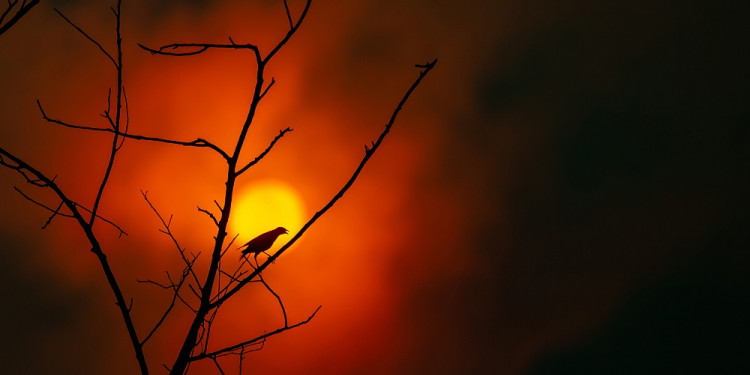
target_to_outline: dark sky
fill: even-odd
[[[440,62],[404,117],[403,138],[417,145],[421,162],[408,179],[407,200],[389,221],[407,220],[412,236],[402,238],[382,270],[398,298],[393,319],[382,329],[398,331],[399,344],[376,352],[384,357],[363,356],[327,373],[458,374],[666,374],[748,373],[746,337],[750,332],[748,197],[750,155],[747,6],[741,2],[639,0],[626,2],[462,1],[359,1],[344,5],[317,0],[295,46],[306,65],[295,84],[308,107],[346,98],[354,102],[346,109],[379,119],[412,75],[399,69],[437,57]],[[39,342],[49,349],[74,342],[98,358],[116,358],[129,349],[91,325],[91,319],[101,319],[101,327],[118,327],[103,286],[57,285],[56,280],[64,277],[35,250],[46,243],[36,238],[45,215],[23,221],[29,227],[16,230],[3,211],[14,212],[27,204],[11,192],[18,180],[10,171],[0,171],[0,181],[7,194],[0,202],[0,280],[4,287],[0,327],[12,337],[1,344],[2,364],[9,372],[74,373],[76,362],[54,349],[40,362]],[[132,29],[136,39],[165,34],[159,27],[174,12],[194,21],[211,12],[211,2],[195,2],[187,7],[172,1],[158,5],[134,5]],[[24,34],[38,28],[70,33],[60,21],[52,25],[51,4],[43,2],[0,42],[0,66],[18,68],[18,59],[40,57],[21,47]],[[15,94],[16,80],[6,68],[0,94],[9,103],[19,97],[32,100],[38,92]],[[0,121],[5,139],[13,139],[20,132],[9,130],[16,118],[7,105],[0,107]],[[55,6],[83,9],[102,6],[94,1],[55,2]],[[175,23],[174,28],[199,36],[207,24]],[[363,92],[384,97],[371,106],[355,101],[365,99]],[[92,358],[89,371],[99,371],[107,366]],[[214,29],[212,36],[230,33]]]

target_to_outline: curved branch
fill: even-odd
[[[35,200],[26,194],[21,190],[18,187],[14,186],[14,190],[15,190],[26,199],[35,204],[53,213],[53,214],[42,228],[43,229],[49,225],[54,216],[60,216],[68,218],[75,218],[75,215],[58,212],[64,203],[62,200],[57,209],[53,209],[50,207],[42,203]],[[120,234],[120,236],[129,234],[122,229],[122,228],[113,222],[97,214],[97,217],[103,221],[109,224],[118,230]],[[92,212],[84,206],[74,201],[72,201],[76,206],[89,213]]]
[[[245,172],[248,169],[259,162],[261,160],[267,155],[278,141],[287,133],[294,130],[288,127],[285,129],[281,130],[277,136],[276,136],[265,150],[252,161],[236,172],[236,176],[238,176]]]
[[[421,83],[423,79],[434,67],[437,62],[437,58],[430,63],[415,66],[422,69],[418,77],[406,92],[396,107],[384,129],[379,136],[376,141],[372,142],[371,147],[365,146],[365,155],[349,179],[339,191],[320,211],[316,212],[310,220],[285,244],[262,264],[239,283],[211,304],[211,309],[220,305],[256,277],[270,264],[272,263],[301,237],[307,229],[308,229],[340,199],[352,185],[357,178],[364,167],[380,146],[387,135],[401,110],[403,106],[416,88]]]
[[[200,54],[210,49],[250,49],[256,54],[260,53],[257,46],[250,44],[236,44],[230,39],[231,44],[209,43],[174,43],[162,46],[157,49],[151,48],[139,43],[138,46],[154,55],[179,56],[191,56]],[[166,50],[177,50],[183,48],[194,48],[195,50],[184,52],[171,52]]]
[[[286,310],[280,296],[275,292],[265,280],[262,275],[263,274],[258,274],[260,280],[266,288],[277,300],[281,309],[284,320],[284,327],[288,327],[288,319],[287,315]]]
[[[249,340],[208,353],[203,353],[189,358],[189,361],[195,361],[207,358],[211,358],[233,352],[246,346],[254,344],[264,340],[269,337],[279,334],[283,332],[300,326],[306,324],[311,321],[322,307],[323,306],[318,306],[310,316],[306,319],[290,326],[286,326],[264,334]]]
[[[76,203],[70,199],[54,181],[30,165],[6,150],[0,147],[0,164],[10,167],[20,172],[25,178],[29,179],[28,175],[21,171],[25,170],[36,178],[27,182],[40,186],[49,187],[62,200],[82,229],[92,247],[91,250],[96,256],[104,273],[108,283],[116,299],[116,305],[120,311],[122,316],[138,362],[142,374],[148,374],[148,370],[144,354],[127,304],[118,282],[113,272],[97,238],[93,231],[92,227],[81,214]],[[10,166],[2,157],[10,159],[16,166]],[[39,184],[34,183],[33,181],[39,181]]]
[[[185,249],[181,247],[175,236],[171,231],[171,227],[172,215],[167,222],[148,198],[148,191],[141,190],[141,193],[144,199],[160,221],[164,229],[159,231],[169,236],[176,247],[185,265],[185,269],[189,271],[198,287],[200,288],[201,284],[197,275],[193,269],[193,264],[197,258],[195,255],[192,261],[190,261],[185,254]]]
[[[81,34],[88,40],[97,46],[102,53],[113,63],[115,67],[119,69],[121,66],[105,48],[98,42],[89,35],[82,29],[65,16],[65,15],[56,8],[54,8],[54,11]],[[119,30],[119,15],[118,18],[118,32]],[[118,41],[119,39],[119,31],[118,33]]]
[[[116,96],[116,102],[114,124],[113,128],[115,132],[112,141],[109,159],[91,209],[92,214],[88,224],[93,228],[95,223],[96,215],[106,187],[112,172],[118,151],[119,151],[118,143],[120,143],[119,135],[122,116],[123,72],[122,55],[121,16],[120,18],[121,0],[117,1],[117,11],[114,10],[116,22],[115,27],[117,60],[115,61],[100,45],[81,30],[76,27],[85,36],[100,47],[100,48],[114,63],[117,75],[116,82],[117,91]],[[61,16],[63,15],[58,11]]]
[[[32,0],[26,4],[25,0],[20,4],[20,8],[16,12],[7,22],[3,24],[4,19],[9,15],[11,11],[19,1],[19,0],[12,1],[8,0],[8,7],[0,16],[0,35],[4,33],[8,30],[14,25],[32,8],[39,3],[39,0]]]
[[[287,0],[284,0],[283,2],[285,9],[290,28],[292,28],[294,27]]]
[[[156,332],[166,319],[171,312],[175,305],[178,298],[182,299],[179,294],[180,290],[185,283],[189,273],[191,273],[193,265],[197,258],[194,258],[192,262],[184,269],[180,278],[177,284],[174,284],[170,287],[173,291],[173,295],[170,303],[161,317],[157,322],[152,329],[141,342],[140,345],[143,346]],[[157,285],[164,287],[166,287],[156,282],[151,282]]]
[[[262,65],[266,65],[270,60],[290,39],[299,28],[306,16],[310,7],[312,0],[307,0],[304,8],[301,14],[296,23],[292,27],[291,22],[291,17],[285,0],[286,11],[287,9],[287,15],[289,19],[290,23],[290,29],[284,37],[271,51],[262,61]]]
[[[61,120],[48,117],[46,113],[41,105],[39,100],[36,101],[44,120],[66,127],[76,129],[100,132],[111,133],[117,136],[136,140],[147,141],[191,147],[202,148],[209,148],[220,154],[224,159],[228,160],[229,158],[228,154],[219,147],[212,143],[202,138],[198,138],[192,141],[180,141],[171,139],[132,134],[124,132],[120,132],[118,129],[104,128],[73,124]]]

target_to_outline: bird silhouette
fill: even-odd
[[[237,249],[243,249],[240,258],[252,253],[257,260],[257,255],[262,252],[267,255],[270,256],[266,251],[271,247],[279,235],[288,233],[288,230],[282,227],[277,228],[264,233],[256,237]]]

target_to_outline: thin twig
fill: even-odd
[[[311,219],[285,244],[274,254],[269,257],[264,263],[249,275],[243,279],[240,283],[227,292],[220,298],[213,302],[211,307],[220,305],[234,294],[272,263],[301,237],[307,229],[311,226],[337,202],[346,192],[352,185],[357,178],[364,167],[377,150],[389,132],[402,108],[412,93],[419,85],[427,74],[432,70],[437,62],[437,58],[431,62],[419,66],[422,70],[416,80],[409,88],[399,102],[393,112],[388,123],[375,142],[373,142],[371,148],[366,148],[365,155],[349,179],[339,191],[322,209],[315,213]]]
[[[280,131],[275,137],[266,149],[252,161],[239,170],[236,174],[238,176],[245,172],[248,169],[263,159],[271,150],[278,141],[287,133],[294,130],[288,127]]]
[[[83,217],[76,207],[78,207],[63,191],[55,182],[33,167],[11,153],[0,147],[0,163],[18,171],[31,183],[36,185],[49,187],[62,200],[73,215],[86,236],[91,246],[91,251],[95,254],[104,273],[108,283],[116,299],[116,303],[124,321],[134,352],[142,374],[147,374],[148,370],[145,357],[139,341],[132,317],[125,302],[124,296],[118,282],[103,250],[94,232],[92,227]],[[4,158],[8,158],[13,164],[8,163]],[[28,175],[30,174],[35,178],[33,179]],[[29,171],[27,175],[25,171]],[[95,216],[94,212],[91,216]]]
[[[268,92],[275,83],[275,79],[273,77],[270,83],[263,91],[260,95],[259,99],[263,99]]]
[[[0,17],[0,35],[4,33],[8,30],[14,25],[32,8],[39,3],[39,0],[31,0],[27,4],[25,0],[21,4],[19,8],[16,12],[7,22],[3,24],[3,21],[19,1],[19,0],[12,1],[8,0],[8,7],[3,13]]]
[[[141,342],[140,345],[142,346],[150,339],[163,323],[171,312],[175,305],[177,299],[178,299],[180,290],[184,284],[190,271],[191,271],[195,261],[195,258],[192,263],[187,267],[183,271],[180,279],[177,285],[172,285],[173,295],[170,304],[157,322],[152,329],[147,335]]]
[[[225,373],[218,362],[216,357],[211,357],[211,358],[213,362],[217,368],[219,370],[220,374],[225,375]]]
[[[283,1],[285,9],[285,10],[288,20],[290,28],[290,29],[294,28],[293,22],[292,19],[288,5],[287,0],[285,0]]]
[[[99,116],[101,116],[106,119],[108,123],[113,130],[115,130],[116,126],[113,120],[112,119],[110,109],[111,111],[111,88],[108,89],[107,100],[107,107],[103,114]],[[39,105],[38,101],[37,102]]]
[[[130,118],[129,113],[129,105],[126,93],[125,87],[123,85],[122,90],[122,94],[124,101],[125,113],[126,119],[125,124],[125,128],[124,132],[121,133],[122,137],[122,139],[120,143],[117,147],[118,152],[121,149],[124,144],[125,140],[127,137],[129,129]]]
[[[26,194],[21,190],[18,187],[14,186],[14,190],[15,190],[26,199],[35,204],[51,212],[55,211],[50,207],[42,203],[35,200]],[[123,235],[129,235],[122,228],[113,222],[99,215],[97,215],[98,218],[105,222],[109,224],[119,231],[119,238]],[[91,214],[91,211],[85,207],[74,201],[70,202],[75,205],[75,206]],[[75,216],[71,214],[66,214],[58,211],[57,215],[68,218],[75,218]]]
[[[272,336],[279,334],[283,332],[300,326],[306,324],[311,321],[322,307],[323,306],[318,306],[312,314],[306,319],[290,326],[286,326],[245,341],[241,343],[230,346],[208,353],[204,353],[194,356],[189,359],[191,361],[195,361],[206,358],[222,355],[225,353],[233,352],[245,346],[251,345]]]
[[[115,68],[119,69],[120,67],[117,62],[112,56],[99,42],[94,39],[78,26],[69,19],[61,12],[56,8],[52,9],[65,20],[69,24],[74,28],[88,40],[97,46],[102,53],[114,64]],[[119,15],[117,18],[119,22]],[[119,38],[119,32],[118,35]]]
[[[61,208],[63,207],[64,203],[65,202],[61,201],[58,206],[54,211],[53,213],[48,219],[42,227],[41,229],[46,229],[47,226],[50,225],[55,216],[57,216],[58,215]]]
[[[236,44],[232,42],[231,44],[211,43],[174,43],[159,47],[157,50],[138,43],[138,46],[152,54],[172,56],[191,56],[200,54],[210,49],[249,49],[258,54],[260,53],[257,46],[250,44]],[[186,52],[171,52],[166,50],[177,50],[183,48],[196,48],[195,50]]]
[[[215,216],[209,211],[205,209],[203,209],[199,206],[197,206],[198,211],[202,212],[209,216],[212,220],[216,226],[219,226],[219,223]]]
[[[211,331],[213,326],[213,323],[218,313],[219,309],[214,309],[216,310],[213,310],[210,316],[206,321],[207,328],[206,329],[205,338],[203,347],[202,351],[203,353],[207,352],[211,335]]]
[[[288,42],[298,29],[302,23],[306,16],[310,7],[312,1],[308,0],[300,16],[297,21],[290,29],[284,37],[269,53],[262,61],[263,65],[266,65],[277,52]],[[286,13],[291,17],[288,12]]]
[[[137,140],[157,142],[161,143],[179,145],[188,147],[205,148],[209,148],[220,154],[223,158],[228,160],[229,156],[220,148],[207,140],[200,138],[188,142],[164,138],[139,135],[126,133],[107,128],[101,128],[90,126],[79,125],[66,122],[48,117],[44,111],[38,99],[37,103],[42,115],[43,119],[49,122],[71,128],[85,130],[101,132],[113,133],[114,135]]]
[[[237,233],[232,239],[225,247],[221,254],[222,258],[226,252],[230,249],[232,245],[236,240],[239,235],[239,233]]]
[[[170,238],[177,249],[186,267],[188,267],[195,282],[200,288],[201,284],[197,275],[192,267],[192,263],[194,263],[198,256],[195,256],[193,262],[188,260],[185,254],[185,249],[182,248],[174,235],[171,231],[171,219],[172,219],[171,215],[169,221],[165,221],[163,217],[153,204],[148,197],[148,191],[141,190],[141,193],[144,199],[160,221],[165,229],[160,231],[170,237]]]
[[[288,327],[288,320],[286,311],[283,303],[280,297],[269,285],[265,280],[262,275],[262,273],[259,273],[258,276],[260,280],[263,284],[269,291],[271,293],[272,293],[277,300],[281,308],[284,320],[284,327]]]

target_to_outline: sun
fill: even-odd
[[[261,234],[281,226],[289,230],[289,235],[280,237],[270,251],[275,251],[300,230],[304,222],[305,210],[303,201],[297,190],[285,182],[278,180],[265,179],[254,182],[240,189],[235,199],[229,224],[229,228],[233,235],[238,233],[237,245],[243,244]]]

